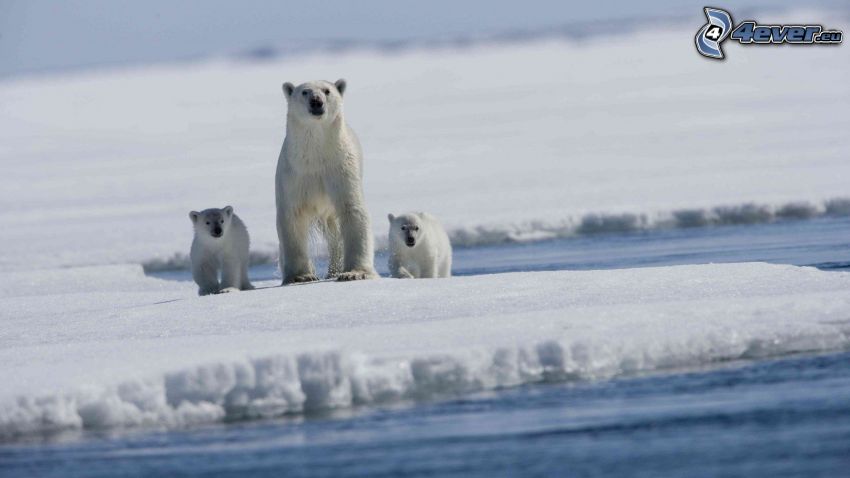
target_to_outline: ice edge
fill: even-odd
[[[843,323],[824,324],[820,330],[804,335],[779,334],[771,338],[733,334],[719,334],[697,344],[687,340],[662,344],[654,351],[631,347],[624,343],[594,343],[546,340],[527,347],[520,346],[400,359],[374,358],[362,354],[331,351],[272,356],[228,362],[214,362],[142,380],[129,380],[118,385],[36,397],[23,395],[0,404],[0,440],[12,441],[28,436],[49,434],[74,430],[150,427],[178,428],[227,421],[278,417],[359,406],[415,401],[541,382],[559,382],[607,379],[639,373],[692,367],[720,361],[769,357],[793,353],[834,350],[850,346],[850,327]]]
[[[522,242],[527,242],[605,234],[621,234],[648,231],[738,225],[765,224],[780,221],[789,221],[813,219],[821,217],[850,217],[850,198],[833,198],[821,202],[795,201],[774,205],[752,202],[747,202],[735,205],[723,205],[706,208],[686,208],[657,213],[589,213],[566,218],[555,222],[533,220],[510,224],[479,225],[448,230],[453,247],[471,247]],[[177,251],[172,256],[155,258],[143,262],[142,267],[146,273],[174,270],[187,270],[191,267],[188,255]],[[279,257],[276,250],[253,250],[249,261],[253,265],[275,263]],[[377,236],[376,244],[379,251],[386,248],[384,236]]]

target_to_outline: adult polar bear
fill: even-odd
[[[284,284],[318,280],[308,253],[309,229],[316,224],[324,235],[329,249],[328,278],[336,278],[341,281],[377,278],[373,263],[373,242],[369,218],[364,202],[362,188],[362,155],[359,141],[344,120],[342,96],[347,83],[341,79],[336,82],[314,81],[295,86],[287,82],[282,85],[288,104],[286,135],[279,158],[276,175],[277,230],[280,243],[280,265]]]

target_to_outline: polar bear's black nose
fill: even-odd
[[[412,247],[415,245],[415,239],[411,237],[410,237],[405,240],[407,246]]]
[[[215,227],[212,232],[213,237],[217,237],[221,236],[223,231],[222,230],[220,227]]]
[[[311,113],[316,115],[320,115],[324,113],[324,102],[320,98],[316,97],[312,97],[309,101],[309,106]]]

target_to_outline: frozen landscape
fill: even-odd
[[[552,39],[539,42],[406,51],[393,55],[369,51],[299,57],[256,63],[228,60],[6,80],[0,86],[0,155],[4,169],[0,199],[3,204],[0,261],[4,270],[130,263],[156,264],[187,252],[191,237],[188,210],[231,205],[248,226],[256,254],[270,261],[277,255],[273,176],[286,125],[282,82],[345,76],[349,84],[345,107],[347,120],[359,135],[365,151],[365,193],[378,243],[385,243],[387,213],[426,209],[444,221],[456,246],[566,236],[581,232],[769,221],[777,218],[850,213],[847,190],[850,90],[848,63],[834,61],[847,55],[844,48],[747,48],[730,45],[730,57],[722,63],[705,61],[696,54],[689,29],[650,29],[628,36],[572,42]],[[775,18],[817,18],[817,13],[798,12]]]
[[[730,48],[725,63],[704,61],[693,49],[691,27],[646,30],[627,36],[576,41],[550,40],[453,49],[412,49],[393,54],[361,51],[253,62],[226,59],[4,80],[0,85],[0,222],[0,438],[8,440],[52,431],[144,426],[173,427],[441,397],[539,382],[594,380],[796,353],[842,350],[850,341],[850,274],[788,265],[716,264],[596,271],[517,272],[422,281],[381,280],[347,284],[326,283],[280,288],[275,278],[258,281],[260,290],[199,298],[193,283],[154,278],[144,273],[184,267],[192,233],[188,210],[232,205],[248,226],[257,263],[276,258],[273,175],[285,125],[282,81],[347,78],[346,115],[365,149],[365,193],[379,247],[386,242],[386,213],[424,209],[443,219],[455,246],[467,247],[588,235],[848,216],[850,81],[845,48]]]

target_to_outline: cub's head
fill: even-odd
[[[390,241],[399,241],[408,247],[413,248],[420,242],[424,235],[424,229],[421,229],[421,222],[419,217],[415,214],[406,214],[395,216],[391,213],[387,215],[390,225],[390,230],[389,237]]]
[[[227,206],[221,209],[215,208],[206,209],[200,212],[196,211],[191,211],[189,215],[194,227],[195,233],[197,236],[215,239],[221,238],[227,231],[230,226],[233,215],[233,207]]]
[[[287,100],[290,115],[303,120],[317,122],[333,122],[342,111],[342,96],[347,85],[343,78],[333,83],[325,81],[313,81],[302,84],[296,87],[291,83],[287,82],[283,84],[283,91]]]

